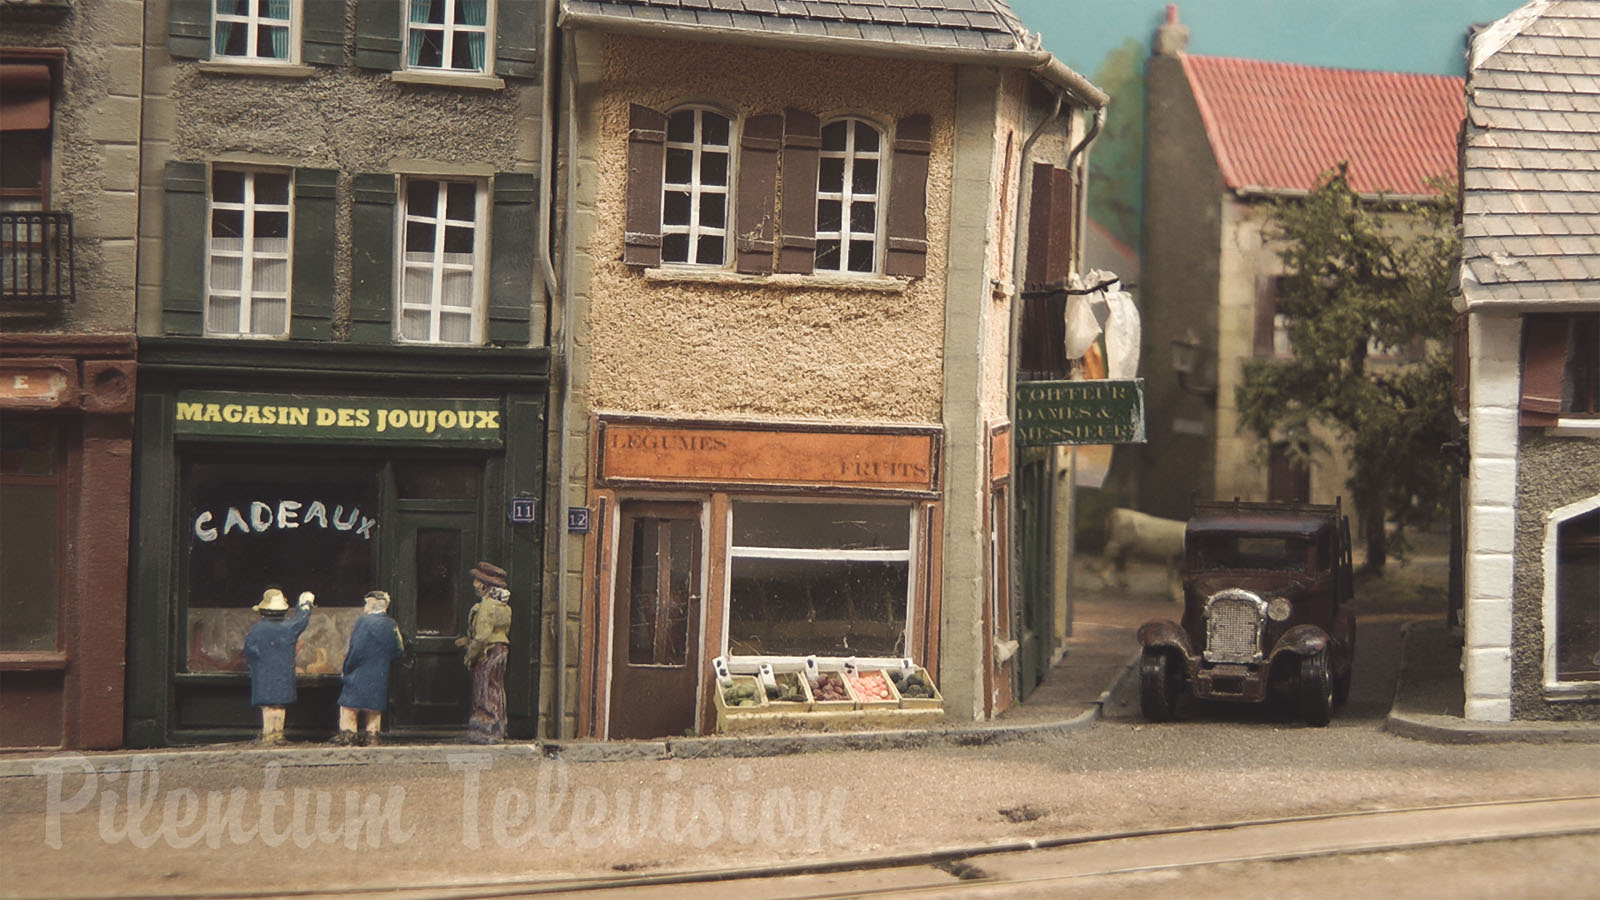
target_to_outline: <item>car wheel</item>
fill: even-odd
[[[1140,670],[1140,693],[1141,711],[1145,718],[1153,722],[1165,722],[1174,718],[1177,699],[1183,685],[1183,675],[1180,667],[1173,662],[1172,654],[1161,650],[1146,649],[1141,657]]]
[[[1330,722],[1334,700],[1334,685],[1329,670],[1327,652],[1322,651],[1301,658],[1299,689],[1301,712],[1306,723],[1313,726],[1325,726]]]
[[[1348,666],[1343,674],[1334,679],[1333,686],[1333,704],[1335,708],[1342,708],[1348,703],[1353,673],[1353,664]]]

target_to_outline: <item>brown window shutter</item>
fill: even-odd
[[[1067,279],[1073,271],[1073,224],[1075,220],[1076,207],[1074,197],[1072,173],[1066,169],[1054,168],[1052,174],[1052,194],[1050,224],[1050,243],[1047,264],[1047,280],[1053,282]]]
[[[1569,319],[1564,316],[1544,315],[1525,317],[1520,412],[1520,424],[1528,426],[1554,425],[1561,410],[1563,379],[1567,360]]]
[[[661,264],[661,202],[667,119],[664,113],[633,103],[630,107],[624,248],[623,259],[627,265],[653,267]]]
[[[770,274],[773,270],[775,212],[775,194],[777,182],[777,155],[782,143],[783,117],[777,114],[750,117],[744,124],[741,142],[735,216],[736,242],[736,270],[741,273]]]
[[[1034,163],[1030,192],[1025,283],[1028,289],[1040,288],[1050,280],[1047,275],[1049,263],[1051,208],[1054,199],[1053,182],[1054,167],[1047,163]]]
[[[781,273],[809,274],[813,271],[815,262],[816,189],[818,174],[818,153],[820,145],[820,119],[809,113],[791,108],[784,113],[782,163],[783,177],[781,235],[778,268]]]
[[[926,272],[927,237],[926,208],[926,189],[931,149],[931,117],[925,113],[901,118],[896,126],[890,177],[890,191],[886,229],[887,246],[885,273],[894,276],[923,277]]]
[[[1281,276],[1261,274],[1256,279],[1255,321],[1254,330],[1254,354],[1258,357],[1272,357],[1276,355],[1275,342],[1277,306]]]

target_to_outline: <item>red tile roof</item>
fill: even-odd
[[[1231,58],[1185,55],[1181,58],[1224,180],[1230,188],[1281,191],[1310,190],[1318,175],[1347,160],[1352,187],[1360,193],[1427,194],[1427,179],[1455,175],[1457,168],[1457,136],[1464,109],[1463,79],[1458,77],[1349,70]]]

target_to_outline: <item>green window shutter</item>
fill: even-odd
[[[499,0],[497,8],[495,44],[495,74],[504,77],[538,79],[541,75],[539,57],[540,3],[535,0]]]
[[[167,45],[170,55],[176,58],[205,59],[211,57],[211,0],[170,0]]]
[[[401,68],[403,37],[401,0],[358,0],[356,11],[356,29],[355,62],[359,67],[394,71]]]
[[[162,331],[166,335],[197,336],[203,334],[206,251],[207,205],[207,166],[203,163],[168,161],[164,173]]]
[[[350,340],[357,343],[390,343],[393,337],[396,183],[393,174],[356,174],[353,180],[353,200],[351,216],[352,253],[351,268],[351,315]]]
[[[522,173],[497,173],[493,185],[487,328],[488,342],[495,344],[526,345],[530,339],[530,313],[534,292],[534,252],[537,181],[533,175]]]
[[[293,279],[291,289],[291,337],[297,340],[327,341],[331,336],[332,294],[335,271],[335,221],[337,209],[337,170],[297,169],[294,178]]]
[[[302,61],[310,64],[342,66],[344,62],[345,12],[346,3],[342,0],[309,0],[302,5]]]

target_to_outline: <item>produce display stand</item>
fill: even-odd
[[[842,669],[826,668],[820,674],[839,679],[845,689],[846,700],[820,700],[801,672],[780,672],[775,675],[780,685],[798,683],[805,701],[778,701],[767,697],[765,691],[759,689],[759,677],[751,675],[731,675],[737,685],[754,684],[758,687],[758,703],[750,706],[729,706],[720,686],[714,692],[717,713],[716,732],[720,734],[761,732],[928,728],[940,726],[944,717],[942,698],[931,679],[927,681],[935,696],[929,698],[907,698],[900,694],[886,669],[861,670],[860,676],[869,679],[881,677],[888,689],[889,699],[864,699]],[[926,678],[926,669],[918,670]]]
[[[903,710],[942,710],[943,698],[936,685],[928,674],[925,668],[918,666],[911,671],[921,676],[928,686],[932,693],[932,697],[909,697],[897,691],[897,694],[900,698],[900,705]]]
[[[756,703],[752,705],[731,706],[726,699],[724,689],[719,685],[713,691],[717,716],[716,731],[720,733],[744,730],[754,727],[765,727],[765,722],[770,717],[766,714],[769,704],[757,678],[749,675],[732,675],[735,686],[742,687],[748,685],[754,687]]]

